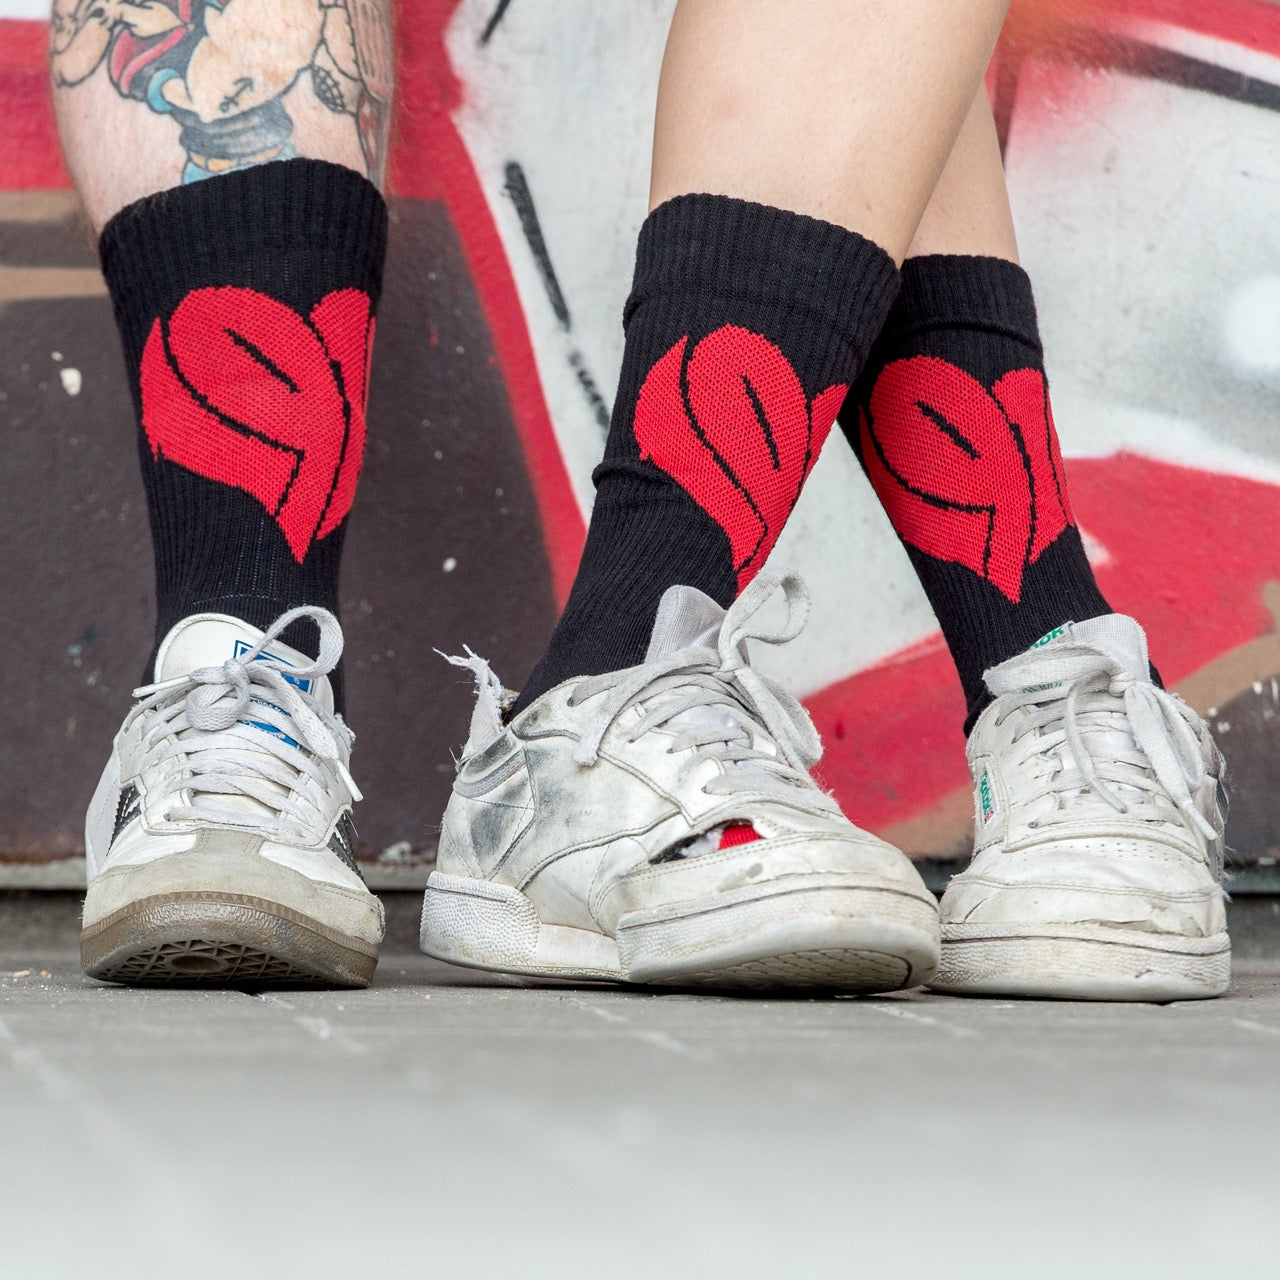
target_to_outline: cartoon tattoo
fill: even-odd
[[[187,159],[182,181],[193,182],[225,172],[296,155],[292,144],[293,122],[285,106],[285,96],[310,89],[324,108],[353,120],[369,177],[377,179],[383,167],[392,84],[391,0],[75,0],[54,0],[52,22],[52,68],[56,86],[70,88],[87,80],[105,61],[109,78],[120,95],[175,118]]]

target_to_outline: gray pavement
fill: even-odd
[[[1222,1001],[1155,1007],[960,1000],[914,993],[874,999],[761,1000],[581,987],[533,987],[447,968],[412,950],[412,898],[394,902],[392,943],[370,992],[209,993],[120,990],[83,979],[75,957],[74,899],[54,896],[0,904],[0,1277],[54,1277],[607,1276],[1272,1277],[1280,1276],[1280,976],[1255,959]]]

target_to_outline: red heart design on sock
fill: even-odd
[[[938,357],[916,356],[884,366],[860,419],[862,451],[871,481],[897,532],[907,543],[938,559],[964,565],[992,583],[1013,603],[1019,602],[1024,571],[1073,522],[1065,498],[1061,460],[1042,371],[1026,368],[1006,374],[991,393],[969,374]]]
[[[728,535],[740,589],[746,586],[766,559],[796,501],[848,388],[840,384],[826,389],[810,403],[792,366],[774,342],[738,326],[725,325],[705,337],[688,353],[689,337],[682,338],[652,366],[638,396],[633,427],[642,457],[668,473]]]
[[[1065,528],[1075,525],[1068,500],[1058,436],[1054,424],[1043,371],[1023,367],[1005,374],[994,386],[993,393],[1010,422],[1020,432],[1025,450],[1024,462],[1029,466],[1034,528],[1028,562],[1034,563],[1046,547],[1052,544]]]
[[[221,287],[195,290],[184,298],[166,324],[157,318],[145,344],[140,370],[143,427],[153,453],[202,476],[244,490],[259,500],[277,521],[295,558],[301,563],[314,540],[324,538],[340,524],[350,509],[361,465],[366,433],[366,402],[374,326],[368,295],[357,289],[343,289],[325,296],[305,319],[283,303],[248,288]]]

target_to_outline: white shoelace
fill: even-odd
[[[1119,813],[1161,821],[1175,818],[1174,811],[1212,842],[1223,834],[1200,813],[1193,794],[1205,782],[1206,770],[1196,726],[1199,720],[1186,704],[1145,680],[1136,679],[1115,659],[1088,645],[1067,643],[1024,653],[985,673],[987,685],[1010,709],[1025,706],[1037,708],[1021,722],[1014,741],[1029,737],[1026,758],[1044,758],[1043,789],[1028,800],[1051,799],[1054,808],[1036,821],[1039,825],[1071,819],[1071,799],[1089,791]]]
[[[625,731],[629,743],[664,724],[678,730],[669,750],[695,749],[690,765],[711,756],[733,767],[707,784],[708,794],[726,794],[745,789],[774,791],[781,800],[813,803],[822,793],[813,788],[806,770],[821,756],[821,744],[807,712],[785,688],[751,669],[745,645],[752,638],[768,644],[783,644],[801,631],[809,611],[809,595],[797,576],[757,577],[725,614],[715,648],[694,645],[649,662],[622,675],[612,673],[579,681],[570,697],[570,706],[604,694],[604,700],[574,753],[576,762],[586,767],[596,763],[603,738],[611,726],[631,705],[641,706],[643,715]],[[765,629],[755,618],[760,609],[780,587],[788,613],[779,629]],[[814,795],[802,798],[798,786]],[[768,739],[760,742],[762,727]]]
[[[336,666],[343,648],[341,629],[332,612],[304,606],[281,615],[255,646],[233,659],[133,691],[140,700],[129,718],[143,717],[148,766],[160,775],[160,789],[150,803],[167,821],[198,821],[251,828],[287,842],[313,843],[317,838],[318,807],[304,795],[303,780],[311,777],[327,790],[339,778],[356,800],[362,798],[343,759],[355,737],[339,716],[328,714],[285,676],[305,680],[326,675]],[[294,620],[314,619],[320,630],[319,658],[307,666],[290,666],[263,653]]]

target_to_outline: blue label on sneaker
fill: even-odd
[[[309,678],[302,678],[291,674],[286,670],[281,672],[285,680],[306,693],[311,693],[314,685],[314,680]],[[289,666],[289,662],[281,655],[268,652],[262,652],[255,656],[255,661],[269,660]],[[236,640],[234,645],[233,658],[238,659],[254,647],[244,640]]]
[[[296,748],[301,749],[299,743],[277,727],[259,720],[242,721]],[[291,675],[286,669],[280,673],[287,682],[305,693],[312,693],[315,680]],[[235,640],[233,656],[237,660],[254,647],[247,642],[242,640]],[[288,660],[281,655],[263,651],[254,657],[254,661],[269,659],[275,662],[288,665]],[[283,709],[263,699],[251,697],[250,701],[262,706],[269,706],[287,716]]]

